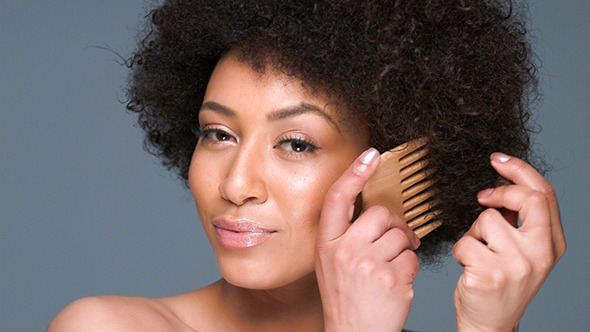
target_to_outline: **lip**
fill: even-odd
[[[228,248],[249,248],[260,244],[267,240],[274,232],[265,227],[247,219],[232,220],[223,218],[212,220],[212,223],[215,229],[216,236],[220,244]]]

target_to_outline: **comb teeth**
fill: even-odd
[[[425,168],[428,166],[429,162],[427,159],[420,159],[400,169],[400,174],[403,179],[402,180],[402,184],[405,179],[406,179],[410,177],[414,174],[421,171],[425,171]]]
[[[438,220],[415,229],[413,228],[414,231],[419,238],[422,238],[435,229],[441,225],[442,225],[442,221]]]
[[[404,216],[406,220],[406,222],[408,222],[414,219],[427,212],[433,208],[437,205],[437,201],[431,201],[419,205],[410,209],[404,213]]]
[[[402,176],[403,178],[401,182],[403,188],[410,188],[419,182],[431,176],[435,171],[431,168],[427,168],[423,169],[420,173],[416,174],[416,171],[418,171],[422,168],[426,167],[429,163],[426,161],[421,161],[418,169],[409,175],[404,177],[404,168],[402,171]],[[429,185],[433,183],[433,181],[431,181]]]
[[[402,191],[402,199],[404,199],[404,201],[408,200],[409,198],[418,194],[432,186],[432,185],[436,181],[432,180],[426,180],[416,183],[415,183]],[[405,185],[403,181],[402,182],[402,188]]]
[[[418,217],[414,218],[407,224],[411,227],[409,228],[415,229],[425,224],[431,220],[437,215],[440,213],[440,209],[436,211],[431,212],[433,213],[422,214]]]
[[[441,211],[432,211],[438,202],[434,197],[436,192],[431,188],[435,181],[432,177],[435,172],[433,168],[429,167],[428,150],[426,146],[428,142],[428,138],[420,138],[401,145],[381,154],[381,163],[376,172],[366,185],[362,193],[363,211],[373,205],[383,205],[402,218],[416,233],[421,238],[440,225],[441,221],[434,219]]]
[[[413,163],[418,160],[426,156],[427,152],[428,152],[424,145],[420,145],[399,159],[400,165],[404,166]]]

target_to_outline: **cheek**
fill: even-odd
[[[197,207],[198,212],[200,217],[202,217],[204,211],[210,204],[209,200],[214,197],[214,192],[218,190],[215,179],[216,175],[213,169],[208,169],[207,167],[210,163],[202,162],[204,158],[198,158],[197,156],[193,156],[189,170],[189,186]]]
[[[300,227],[309,232],[313,232],[317,227],[325,193],[329,187],[325,180],[314,176],[308,176],[290,184],[288,192],[290,192],[294,199],[291,205],[292,213],[292,217],[296,222],[300,223]]]
[[[331,186],[338,178],[344,169],[335,165],[326,165],[326,167],[314,167],[307,170],[306,176],[292,176],[290,180],[283,185],[282,196],[280,200],[282,203],[281,211],[288,211],[288,216],[284,215],[285,220],[293,220],[301,231],[306,234],[315,234],[318,224],[325,195]]]

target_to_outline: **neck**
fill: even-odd
[[[236,321],[250,326],[267,326],[269,330],[279,330],[284,331],[293,330],[318,331],[323,330],[323,321],[321,300],[315,273],[311,273],[293,283],[275,289],[259,290],[248,289],[235,286],[222,279],[220,283],[220,290],[225,308],[236,314]]]

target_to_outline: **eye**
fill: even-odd
[[[218,128],[204,128],[199,133],[199,139],[202,144],[221,144],[230,142],[235,141],[235,138],[230,134],[228,132]]]
[[[305,142],[297,140],[293,140],[293,141],[285,143],[286,145],[287,143],[286,149],[295,152],[305,152],[308,148],[308,144],[305,143]]]
[[[287,153],[292,154],[304,154],[313,152],[319,148],[309,141],[304,139],[298,138],[284,138],[279,141],[273,148],[279,149]]]

